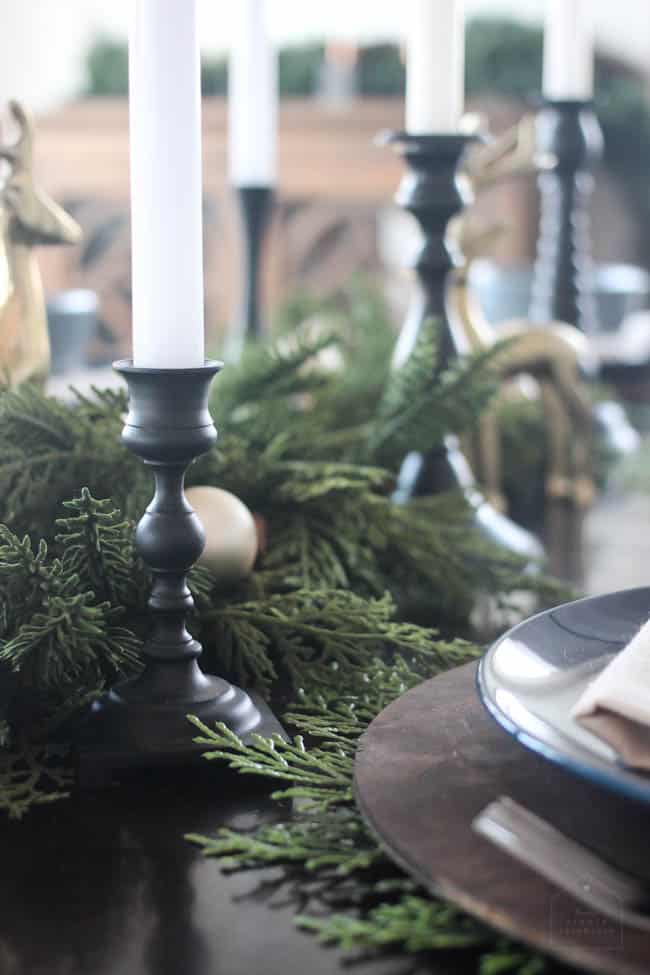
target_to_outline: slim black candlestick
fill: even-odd
[[[395,197],[396,202],[415,217],[423,232],[423,241],[413,263],[420,287],[413,298],[395,350],[394,366],[398,368],[411,356],[423,324],[429,318],[433,317],[442,322],[444,367],[453,354],[464,354],[470,351],[462,331],[454,332],[447,316],[445,304],[445,284],[448,273],[455,264],[447,245],[446,234],[449,221],[472,200],[468,183],[459,183],[456,177],[458,165],[467,147],[476,141],[477,136],[460,134],[438,135],[413,135],[399,132],[388,134],[384,139],[400,149],[407,167]]]
[[[118,686],[94,705],[79,735],[80,775],[82,783],[93,784],[113,769],[186,760],[200,752],[192,740],[194,730],[185,717],[192,713],[211,726],[220,720],[243,739],[254,731],[264,735],[284,732],[266,705],[258,698],[220,678],[204,674],[197,662],[203,648],[186,629],[186,619],[194,605],[186,577],[203,550],[205,539],[203,527],[184,496],[184,477],[189,464],[213,445],[218,437],[208,409],[209,387],[222,363],[208,361],[202,367],[182,369],[136,368],[130,361],[117,362],[114,368],[128,383],[130,403],[121,441],[153,470],[156,494],[136,528],[135,546],[154,577],[149,603],[153,625],[144,647],[145,667],[139,676]]]
[[[536,116],[537,150],[550,164],[537,175],[540,197],[540,225],[529,315],[531,322],[565,321],[588,333],[597,330],[597,310],[591,249],[589,212],[594,182],[593,171],[602,154],[602,133],[591,102],[580,100],[546,100],[542,104]]]
[[[417,273],[419,287],[412,300],[395,349],[393,368],[400,368],[413,352],[421,329],[428,318],[436,318],[442,325],[441,348],[436,367],[432,366],[432,379],[456,357],[471,353],[464,331],[454,327],[447,314],[445,296],[446,278],[456,259],[449,248],[446,235],[449,221],[471,202],[471,191],[467,182],[458,178],[459,163],[467,147],[477,141],[477,136],[461,134],[417,135],[399,132],[383,136],[382,141],[395,145],[401,150],[407,167],[395,197],[396,202],[415,217],[423,232],[423,241],[413,265]],[[473,508],[478,526],[490,538],[509,550],[529,560],[540,561],[544,552],[534,536],[494,509],[479,493],[469,467],[454,437],[446,437],[444,445],[426,455],[411,453],[405,459],[399,475],[395,499],[402,502],[411,497],[429,495],[456,488],[462,489]]]
[[[242,267],[240,307],[237,322],[228,344],[228,360],[236,362],[246,341],[261,339],[264,329],[264,322],[260,297],[260,282],[264,245],[273,209],[274,197],[273,187],[268,186],[237,186],[236,191],[239,207],[242,238]]]

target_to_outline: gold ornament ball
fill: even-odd
[[[251,512],[241,500],[228,491],[210,486],[195,486],[186,489],[186,498],[202,522],[206,535],[206,543],[204,551],[198,561],[213,573],[220,582],[226,584],[236,582],[251,574],[258,552],[258,537],[255,520]]]

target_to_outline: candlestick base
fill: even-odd
[[[153,627],[143,649],[145,667],[139,676],[116,687],[95,703],[76,727],[75,740],[81,785],[108,784],[115,772],[130,768],[191,761],[199,757],[204,748],[193,743],[194,731],[186,716],[192,713],[209,726],[222,721],[243,740],[252,734],[285,734],[266,704],[223,679],[202,673],[197,661],[203,647],[186,629],[186,617],[194,606],[186,575],[202,552],[205,540],[204,530],[185,497],[183,487],[186,467],[215,443],[217,435],[208,408],[209,386],[222,363],[207,362],[204,366],[186,369],[154,369],[134,367],[129,361],[114,364],[129,385],[130,405],[121,441],[153,470],[156,493],[136,529],[136,547],[154,577],[149,603]]]
[[[96,788],[108,786],[122,773],[134,769],[181,765],[200,761],[206,747],[194,743],[193,738],[197,733],[188,720],[187,715],[194,715],[211,728],[222,721],[245,742],[254,734],[269,737],[276,735],[286,738],[286,732],[265,701],[258,694],[248,693],[224,680],[203,674],[194,661],[195,671],[191,678],[197,697],[180,698],[179,693],[185,679],[172,671],[167,673],[171,683],[168,694],[164,695],[159,675],[146,670],[142,677],[117,687],[95,703],[77,730],[75,753],[79,785],[83,788]]]

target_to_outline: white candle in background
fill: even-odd
[[[406,104],[406,132],[414,134],[453,133],[458,131],[464,103],[464,13],[462,0],[408,0],[410,7],[410,24],[407,39]]]
[[[237,0],[230,8],[235,24],[229,67],[229,158],[231,183],[236,186],[271,186],[275,184],[277,165],[277,56],[267,28],[265,0]]]
[[[129,47],[133,329],[133,359],[136,366],[163,368],[185,368],[203,365],[204,359],[200,57],[196,24],[196,0],[134,0]]]
[[[544,38],[543,93],[546,98],[558,100],[577,100],[590,99],[593,95],[594,32],[593,17],[593,0],[546,0],[546,12]]]

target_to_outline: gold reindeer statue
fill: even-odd
[[[546,422],[549,454],[545,488],[548,499],[565,499],[584,509],[591,504],[594,494],[592,468],[593,412],[581,374],[594,371],[596,364],[586,336],[573,326],[558,322],[535,326],[523,318],[504,323],[496,331],[487,321],[469,286],[469,274],[472,263],[504,227],[479,225],[470,208],[451,221],[448,230],[448,242],[457,262],[447,281],[446,300],[450,322],[465,336],[469,348],[476,351],[489,348],[500,340],[507,340],[495,359],[503,384],[497,399],[481,418],[474,458],[475,473],[491,502],[502,510],[506,507],[502,492],[501,451],[498,417],[499,399],[512,394],[514,385],[519,395],[540,397]],[[475,191],[511,174],[537,170],[552,164],[552,160],[540,158],[535,149],[534,119],[525,117],[520,124],[487,146],[478,146],[467,158],[463,173]]]
[[[10,145],[0,146],[0,158],[8,162],[8,175],[0,190],[0,380],[13,387],[27,380],[44,382],[49,372],[50,351],[45,302],[39,267],[34,249],[36,245],[75,244],[81,239],[82,232],[78,224],[36,184],[33,171],[33,124],[26,110],[13,100],[8,106],[19,131],[18,139]]]

